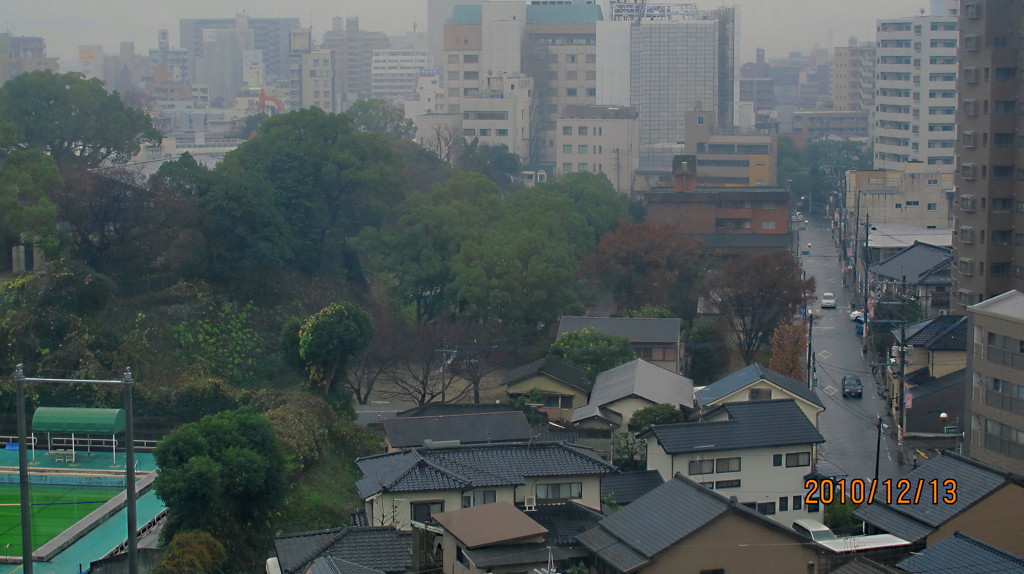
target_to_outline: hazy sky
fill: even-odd
[[[182,0],[0,0],[0,30],[22,35],[46,37],[49,56],[61,57],[63,70],[77,67],[77,46],[84,44],[102,44],[107,53],[116,53],[121,40],[135,41],[136,52],[145,53],[156,46],[157,29],[169,29],[172,47],[179,46],[178,20],[182,18],[225,18],[245,9],[253,17],[299,17],[304,28],[312,23],[315,38],[319,40],[334,16],[358,16],[362,29],[383,31],[391,35],[404,34],[416,21],[421,32],[426,30],[426,0],[416,0]],[[740,9],[740,47],[742,62],[751,60],[757,47],[767,48],[769,58],[786,55],[789,51],[806,51],[816,46],[846,45],[850,35],[863,40],[872,39],[876,19],[911,16],[930,6],[927,0],[746,0],[736,3]],[[699,8],[715,8],[726,1],[696,2]]]

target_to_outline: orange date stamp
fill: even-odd
[[[826,478],[822,479],[807,479],[804,486],[806,491],[804,498],[805,504],[830,504],[834,502],[841,504],[849,502],[855,505],[874,503],[904,505],[927,503],[935,505],[942,504],[954,504],[957,500],[957,481],[953,479],[940,480],[936,479],[927,480],[893,479],[878,480],[872,479],[848,479],[837,480]]]

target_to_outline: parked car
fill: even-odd
[[[836,298],[834,294],[835,293],[827,292],[822,295],[821,300],[821,306],[824,310],[824,308],[836,308]]]
[[[859,378],[848,375],[842,379],[842,395],[844,398],[850,396],[860,398],[862,398],[863,390],[863,386]]]
[[[859,310],[855,310],[850,313],[850,320],[852,321],[856,321],[859,319],[863,320],[864,314],[864,312]]]
[[[820,522],[810,519],[798,519],[792,525],[792,529],[799,534],[810,540],[816,541],[831,540],[837,539],[829,527]]]

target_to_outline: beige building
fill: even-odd
[[[685,114],[687,140],[686,145],[688,152],[697,156],[697,187],[755,187],[774,186],[776,182],[777,148],[777,136],[766,131],[715,126],[716,111],[698,108]]]
[[[967,308],[969,321],[967,371],[971,381],[969,401],[970,425],[963,424],[966,452],[974,458],[1012,472],[1024,473],[1024,293],[1014,290]]]
[[[18,75],[38,70],[49,70],[55,72],[59,71],[58,58],[46,58],[45,47],[45,39],[38,37],[29,37],[17,36],[7,33],[0,33],[0,84]]]
[[[831,78],[832,108],[836,111],[870,111],[874,104],[874,95],[875,45],[870,43],[864,44],[858,43],[856,38],[851,38],[848,46],[833,48]]]
[[[383,99],[394,102],[398,102],[417,93],[417,86],[420,75],[423,71],[433,68],[434,63],[431,53],[426,50],[403,50],[389,49],[387,50],[374,50],[371,71],[371,91],[373,99]]]
[[[904,224],[929,229],[952,229],[953,192],[953,174],[940,172],[922,163],[906,163],[904,171],[886,170],[848,171],[846,175],[846,212],[849,218],[847,225],[852,234],[858,215],[861,224],[869,219],[871,224]]]
[[[604,173],[618,192],[632,193],[633,171],[639,167],[639,119],[634,109],[611,106],[567,106],[562,118],[558,120],[555,139],[556,147],[556,171],[559,176],[575,172],[588,172]]]

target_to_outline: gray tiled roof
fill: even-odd
[[[633,318],[561,316],[557,336],[560,337],[567,333],[590,327],[599,332],[628,338],[631,343],[644,343],[679,344],[682,319],[676,318]]]
[[[551,544],[561,546],[571,546],[577,544],[576,537],[580,534],[593,527],[604,518],[604,514],[571,501],[563,504],[542,504],[537,506],[536,511],[527,512],[528,516],[548,530],[546,541]]]
[[[308,564],[321,557],[331,559],[319,565],[322,569],[333,567],[343,574],[362,572],[358,567],[372,571],[390,573],[406,572],[411,566],[411,533],[399,531],[389,526],[376,527],[344,527],[327,530],[293,533],[276,537],[274,542],[277,555],[283,574],[290,574],[302,571]]]
[[[1018,478],[1006,472],[960,455],[945,451],[940,456],[932,459],[913,470],[904,477],[913,484],[925,483],[936,479],[941,486],[946,480],[955,480],[957,498],[953,504],[914,504],[910,505],[894,504],[884,504],[884,492],[876,490],[875,504],[864,505],[853,513],[855,517],[911,542],[920,539],[919,532],[925,530],[929,533],[1002,487],[1012,482],[1019,485]]]
[[[757,363],[753,363],[714,382],[695,393],[698,405],[703,407],[758,381],[765,380],[793,395],[801,398],[818,406],[825,407],[816,393],[809,389],[806,384],[766,368]]]
[[[1024,574],[1024,558],[995,548],[957,531],[951,536],[897,563],[897,567],[911,573],[940,573],[955,572],[959,574],[988,574],[997,572],[1001,574]]]
[[[826,441],[792,399],[728,403],[720,407],[728,413],[729,420],[710,422],[701,421],[652,426],[641,434],[652,434],[668,455],[697,452],[708,452],[763,447],[822,443]]]
[[[646,470],[644,471],[628,472],[602,477],[601,482],[601,500],[611,497],[618,505],[627,505],[665,482],[657,470]]]
[[[908,284],[914,285],[923,284],[951,284],[950,267],[953,259],[951,247],[937,246],[921,242],[916,243],[879,262],[868,266],[871,271],[890,280],[901,281],[905,278]]]
[[[623,572],[627,572],[644,565],[666,549],[727,512],[737,512],[764,526],[791,536],[798,544],[801,540],[796,533],[776,522],[686,478],[678,474],[671,479],[603,520],[594,528],[578,536],[578,540],[598,556]]]
[[[587,406],[583,408],[603,407],[621,399],[633,396],[647,400],[654,404],[668,404],[692,409],[693,401],[693,381],[639,358],[630,362],[600,373],[597,378]],[[573,422],[582,419],[574,413]],[[591,416],[596,413],[586,412]]]
[[[429,403],[427,404],[411,408],[397,413],[397,417],[411,417],[442,416],[491,412],[511,411],[516,409],[506,403],[483,403],[479,404],[465,403]]]
[[[967,325],[967,319],[965,315],[946,315],[911,324],[904,327],[909,345],[917,346],[932,350],[966,351]],[[902,329],[894,329],[893,332],[898,341],[902,335]]]
[[[462,445],[457,447],[412,449],[402,452],[365,457],[356,461],[365,478],[355,484],[363,498],[379,492],[403,492],[460,489],[487,486],[511,486],[524,484],[527,477],[553,476],[585,476],[610,474],[616,472],[615,468],[592,451],[560,443],[506,443],[487,445]]]
[[[588,404],[573,410],[571,423],[576,423],[593,418],[599,418],[619,427],[622,427],[622,415],[616,411],[612,409],[594,404]]]
[[[593,384],[585,371],[567,364],[553,357],[546,357],[508,371],[501,384],[508,385],[535,375],[543,374],[587,393],[591,391]]]
[[[464,444],[496,442],[525,441],[531,438],[532,432],[524,413],[520,411],[499,412],[427,417],[407,417],[388,419],[383,422],[384,430],[391,446],[395,448],[422,446],[425,440],[442,441],[458,440]]]
[[[860,556],[856,556],[850,561],[836,569],[832,570],[832,574],[898,574],[899,571]]]

